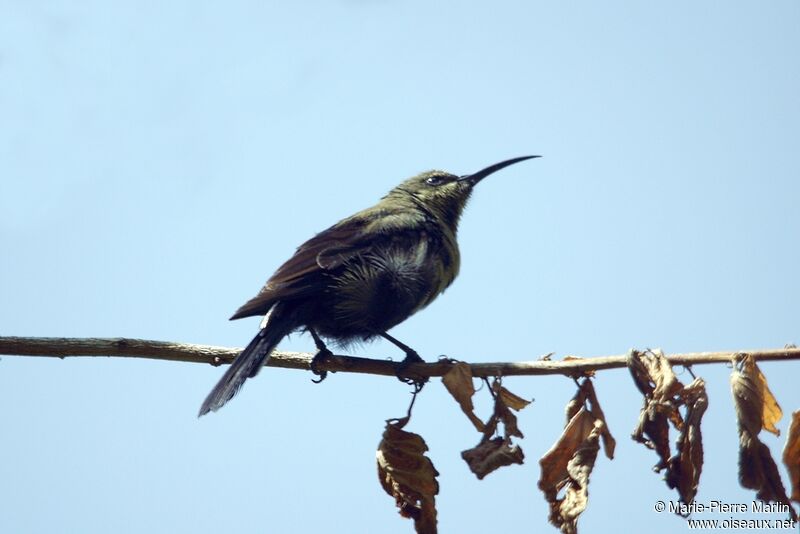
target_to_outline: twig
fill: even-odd
[[[58,358],[95,356],[140,358],[221,365],[230,363],[241,349],[224,347],[124,338],[58,338],[36,337],[0,337],[0,355],[54,357]],[[617,355],[555,361],[545,360],[514,362],[470,363],[473,376],[477,377],[561,374],[571,376],[589,371],[627,367],[626,355]],[[745,352],[760,361],[800,359],[800,348],[789,347],[781,349],[689,353],[668,355],[668,360],[675,365],[694,365],[730,362],[734,354]],[[335,355],[320,364],[320,368],[332,372],[347,372],[391,376],[396,376],[400,363],[383,359],[373,359],[340,355]],[[310,370],[311,353],[274,351],[266,366],[294,369]],[[451,368],[452,363],[448,359],[433,363],[417,363],[409,365],[404,371],[425,377],[442,376]]]

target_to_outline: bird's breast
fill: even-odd
[[[458,272],[460,260],[457,244],[454,239],[440,232],[420,231],[399,234],[372,247],[347,262],[330,280],[330,287],[320,303],[321,307],[316,326],[323,335],[333,333],[335,338],[366,338],[388,330],[431,302],[452,283]]]

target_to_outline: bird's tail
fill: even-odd
[[[262,324],[258,333],[236,358],[203,402],[198,415],[199,418],[211,411],[216,411],[223,406],[238,393],[247,378],[254,377],[268,360],[271,353],[283,337],[289,334],[293,328],[291,322],[284,317],[273,308],[268,316]]]

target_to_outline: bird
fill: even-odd
[[[486,177],[510,165],[541,156],[523,156],[501,161],[474,173],[460,176],[439,170],[427,171],[407,179],[391,190],[376,204],[342,220],[300,245],[295,252],[269,279],[256,296],[244,303],[232,316],[231,320],[263,315],[257,334],[236,358],[202,403],[198,417],[218,410],[235,396],[247,379],[256,376],[281,340],[295,330],[311,334],[317,349],[310,368],[324,379],[325,373],[317,370],[321,361],[332,355],[322,338],[342,346],[383,337],[406,353],[402,365],[424,360],[411,348],[389,334],[389,330],[428,305],[452,283],[459,272],[460,256],[456,235],[460,217],[476,185]]]

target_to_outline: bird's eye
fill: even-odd
[[[446,181],[446,177],[439,175],[434,175],[427,178],[426,181],[427,184],[433,186],[437,186],[445,182]]]

